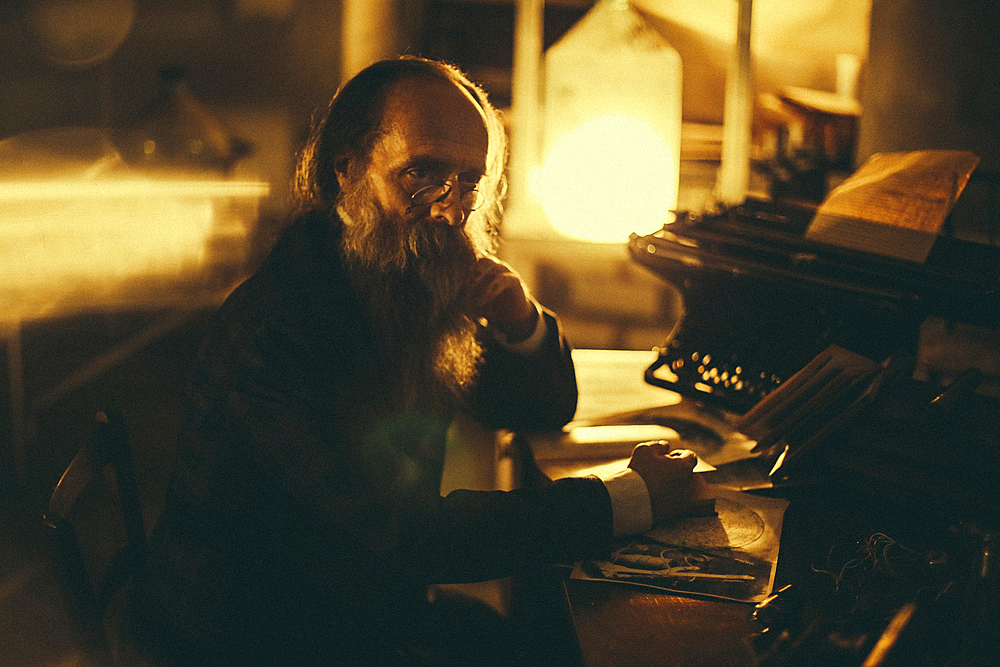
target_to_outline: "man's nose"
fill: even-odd
[[[442,199],[432,203],[430,212],[433,219],[445,222],[450,225],[458,227],[463,225],[467,217],[467,213],[462,202],[462,196],[460,188],[453,185]]]

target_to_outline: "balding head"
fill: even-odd
[[[447,84],[475,104],[488,135],[488,152],[486,170],[480,189],[484,197],[483,213],[493,225],[499,220],[499,204],[504,192],[503,170],[506,157],[506,136],[500,116],[481,89],[470,81],[456,68],[442,62],[412,57],[402,57],[377,62],[363,70],[343,86],[330,102],[326,112],[314,125],[310,138],[302,152],[296,176],[296,187],[300,208],[330,210],[337,206],[341,192],[337,175],[347,173],[360,174],[367,166],[372,150],[386,129],[385,113],[398,93],[410,94],[430,86],[442,90],[440,86]]]

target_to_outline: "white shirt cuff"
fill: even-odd
[[[537,317],[535,329],[527,339],[512,344],[507,342],[505,336],[497,330],[493,333],[501,343],[511,351],[525,356],[530,355],[537,351],[541,346],[546,336],[548,329],[548,324],[545,317],[536,304]]]
[[[647,487],[640,475],[630,468],[626,469],[602,480],[610,495],[613,515],[613,533],[614,537],[644,532],[652,528],[652,514],[651,503]]]

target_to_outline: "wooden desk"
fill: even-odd
[[[796,589],[784,598],[801,606],[786,616],[791,639],[770,645],[772,665],[829,664],[838,655],[839,664],[860,667],[886,627],[887,622],[917,589],[942,594],[922,608],[897,650],[903,652],[902,664],[914,664],[930,650],[943,658],[930,665],[967,664],[976,667],[994,662],[947,663],[944,658],[955,655],[986,656],[979,646],[992,647],[993,625],[969,634],[961,619],[971,614],[988,617],[996,605],[967,608],[962,584],[969,579],[970,546],[974,557],[977,536],[968,534],[958,541],[954,516],[934,515],[925,505],[892,498],[883,484],[864,476],[846,476],[827,465],[780,488],[759,492],[789,501],[784,515],[774,589],[790,584]],[[455,588],[494,607],[501,613],[517,610],[516,618],[530,628],[525,640],[535,642],[539,663],[593,667],[660,665],[750,667],[767,658],[767,648],[751,604],[695,597],[612,582],[570,579],[568,568],[557,568],[515,580],[499,580]],[[694,408],[673,392],[645,384],[642,371],[657,358],[653,351],[575,350],[574,355],[580,392],[577,422],[602,422],[602,417],[666,406],[671,414],[689,415]],[[496,433],[459,421],[449,441],[442,492],[457,488],[511,489],[519,481],[508,455],[509,432]],[[554,478],[617,470],[626,466],[627,458],[598,458],[594,453],[608,448],[574,452],[575,461],[555,450],[536,447],[536,462],[543,472]],[[860,546],[883,547],[892,542],[893,568],[875,568],[876,558],[860,558]],[[857,590],[880,601],[844,613]],[[855,642],[852,655],[842,656],[844,636]],[[903,580],[886,581],[889,571],[909,573]],[[847,572],[849,586],[841,587],[836,578]],[[867,565],[844,567],[859,559]],[[785,626],[780,626],[768,636],[779,635]],[[850,635],[861,627],[864,635]],[[618,443],[611,449],[620,457]],[[947,551],[949,558],[934,556]]]
[[[565,596],[582,663],[587,667],[632,667],[662,665],[678,665],[716,667],[749,667],[757,663],[751,643],[753,634],[760,631],[750,616],[755,607],[744,603],[690,597],[611,582],[567,578],[563,582]],[[564,461],[559,464],[563,472],[573,472]],[[554,469],[543,462],[540,467],[550,472]]]
[[[756,665],[756,658],[750,641],[755,628],[750,616],[754,607],[746,604],[698,599],[656,592],[645,592],[641,589],[610,582],[567,579],[564,583],[572,620],[583,662],[588,667],[635,667],[659,665],[694,665],[738,667]]]
[[[787,500],[774,583],[775,591],[790,583],[796,592],[787,595],[802,607],[785,619],[795,634],[778,647],[783,665],[830,664],[837,653],[837,664],[861,666],[890,618],[917,589],[930,593],[898,648],[902,657],[891,664],[995,665],[991,651],[1000,629],[994,594],[982,595],[979,590],[996,591],[996,577],[979,583],[971,565],[987,537],[961,530],[955,516],[929,512],[925,504],[891,497],[883,483],[864,476],[846,476],[827,466],[825,475],[799,479],[793,484],[763,492]],[[568,578],[568,568],[553,568],[522,578],[457,586],[461,592],[486,602],[503,614],[516,609],[541,664],[605,667],[656,665],[747,667],[758,664],[765,655],[751,604],[699,598],[610,582]],[[650,351],[575,350],[574,354],[580,391],[578,421],[683,402],[678,394],[644,384],[643,371],[657,356]],[[510,432],[495,433],[473,423],[457,422],[450,436],[442,492],[455,488],[508,489],[518,484],[517,472],[508,455]],[[586,474],[598,467],[624,467],[626,459],[602,460],[589,456],[576,460],[537,458],[538,465],[550,478]],[[894,550],[880,559],[894,558],[893,568],[875,568],[875,558],[859,558],[861,545],[872,546],[876,536],[883,548],[891,541]],[[843,617],[845,599],[863,589],[877,603]],[[847,657],[838,641],[860,626],[866,634]],[[887,582],[886,574],[909,572],[907,580]],[[840,587],[835,575],[847,573],[849,586]],[[968,618],[986,618],[987,623],[967,622]],[[941,660],[924,660],[930,650]],[[860,559],[866,566],[844,567]],[[969,607],[969,599],[989,601]],[[967,662],[949,660],[954,656],[969,657]]]
[[[755,628],[750,616],[754,606],[741,603],[692,598],[609,582],[566,579],[563,584],[583,664],[589,667],[664,665],[749,666],[757,663],[750,642]],[[604,415],[678,403],[682,400],[679,394],[645,384],[642,373],[657,357],[652,351],[574,350],[580,394],[576,420],[594,419]],[[600,466],[608,469],[625,466],[627,459],[605,459],[589,458],[585,460],[539,460],[539,467],[552,478],[584,474]]]
[[[774,589],[792,584],[801,608],[785,621],[794,624],[792,639],[779,647],[784,664],[827,664],[862,665],[877,652],[876,642],[892,632],[888,619],[898,615],[916,599],[916,610],[890,648],[893,664],[966,665],[996,665],[993,647],[1000,625],[995,568],[987,575],[981,566],[997,539],[996,519],[984,520],[977,507],[960,503],[936,504],[930,492],[917,487],[890,487],[883,480],[833,466],[826,451],[821,466],[792,484],[765,492],[790,501],[784,516]],[[753,605],[689,597],[617,583],[566,578],[559,582],[568,611],[580,662],[587,667],[666,665],[747,667],[760,662],[755,641],[762,627],[752,619]],[[576,419],[593,419],[609,414],[681,402],[677,394],[645,385],[641,371],[655,359],[655,353],[579,350],[574,353],[582,399]],[[604,461],[588,458],[576,461],[540,459],[538,465],[549,477],[578,475],[599,466],[624,466],[626,460]],[[829,443],[831,452],[846,444]],[[849,651],[844,639],[856,642]]]

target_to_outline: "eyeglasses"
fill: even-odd
[[[411,195],[411,206],[406,209],[405,213],[408,214],[418,207],[427,206],[444,200],[451,192],[453,185],[452,181],[447,180],[435,185],[430,185],[419,189]],[[479,208],[483,202],[483,196],[475,187],[465,183],[457,182],[459,188],[468,187],[470,188],[461,192],[461,203],[464,210],[470,212]]]

